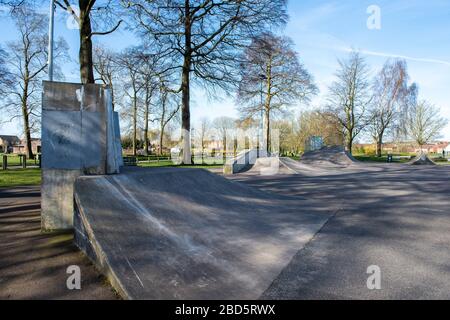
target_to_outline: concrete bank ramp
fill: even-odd
[[[408,163],[411,165],[424,166],[432,166],[437,164],[429,158],[425,153],[422,153],[418,155]]]
[[[297,174],[297,172],[289,166],[284,163],[283,158],[275,157],[265,157],[256,159],[254,164],[248,172],[248,173],[253,174],[265,176],[269,176],[283,174]]]
[[[258,299],[296,254],[324,224],[333,213],[306,200],[262,192],[203,170],[195,169],[147,169],[139,168],[114,176],[82,177],[77,180],[75,186],[75,212],[76,243],[107,276],[116,290],[126,299]]]
[[[320,150],[308,152],[303,155],[300,161],[302,163],[316,166],[329,167],[347,167],[359,162],[355,158],[342,147],[338,146],[334,146],[332,147],[325,147]]]

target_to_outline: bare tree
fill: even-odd
[[[240,111],[244,118],[250,118],[263,111],[265,120],[264,127],[264,149],[269,152],[270,140],[270,128],[271,116],[276,112],[285,110],[297,102],[308,101],[311,96],[317,92],[317,87],[314,85],[312,77],[300,62],[299,57],[293,48],[294,44],[290,38],[275,35],[271,33],[265,33],[253,38],[252,42],[245,52],[240,68],[241,77],[238,92],[238,101],[241,106]]]
[[[82,83],[95,83],[94,72],[92,37],[109,34],[118,29],[123,20],[121,19],[117,21],[116,15],[114,12],[114,1],[110,0],[56,0],[55,4],[70,14],[78,24],[79,28],[80,49],[79,50],[80,75]],[[101,27],[107,28],[110,30],[102,31],[93,31],[93,19],[95,23],[94,27],[103,28]],[[73,4],[78,2],[79,13],[75,12],[74,5]]]
[[[180,108],[180,104],[177,96],[169,89],[167,81],[163,78],[160,78],[159,87],[159,99],[158,103],[159,107],[157,111],[158,115],[157,119],[159,122],[160,132],[159,151],[159,155],[162,155],[163,149],[164,136],[166,129],[168,125],[175,117],[179,112]]]
[[[223,150],[223,158],[225,162],[226,160],[228,149],[228,138],[230,134],[231,130],[233,130],[236,126],[236,120],[230,117],[220,117],[213,120],[213,126],[221,139],[222,139]]]
[[[208,118],[204,117],[203,116],[200,120],[198,129],[196,132],[201,145],[202,159],[202,163],[204,160],[204,156],[206,148],[206,143],[211,131],[211,122]]]
[[[133,47],[126,50],[118,56],[117,62],[124,78],[123,91],[125,95],[131,103],[131,106],[129,114],[132,120],[132,133],[133,155],[137,156],[137,146],[138,142],[137,138],[138,130],[138,106],[139,94],[144,87],[141,76],[141,71],[139,67],[141,51],[139,47]]]
[[[396,123],[400,118],[401,107],[405,97],[407,96],[408,84],[408,75],[406,62],[402,60],[396,60],[392,61],[387,61],[380,72],[375,79],[373,89],[373,98],[370,111],[370,119],[369,129],[373,139],[376,143],[376,155],[381,158],[382,150],[383,138],[388,131],[395,128]]]
[[[123,21],[122,19],[117,19],[119,6],[118,3],[112,0],[55,0],[55,7],[59,7],[71,15],[78,25],[79,29],[80,48],[79,52],[80,74],[82,83],[95,83],[93,64],[93,52],[92,37],[109,34],[117,30]],[[18,8],[25,7],[30,8],[40,4],[48,3],[47,0],[0,0],[0,4],[5,4],[9,6],[14,10]],[[103,29],[109,29],[105,31],[93,31],[94,28]],[[79,13],[77,13],[76,5],[78,5]]]
[[[117,54],[103,46],[95,46],[93,53],[93,65],[95,72],[98,76],[98,80],[109,87],[111,91],[112,101],[113,110],[115,110],[115,87],[114,82],[116,81],[120,71],[120,68],[117,62]]]
[[[222,1],[200,0],[136,0],[134,1],[124,1],[133,11],[140,31],[156,39],[166,54],[171,56],[176,65],[172,67],[179,71],[181,84],[175,91],[182,93],[182,121],[183,163],[187,164],[191,163],[190,133],[191,129],[190,116],[190,93],[192,80],[201,83],[210,88],[228,87],[232,82],[236,65],[236,51],[248,44],[251,35],[277,25],[283,25],[286,21],[286,0],[232,0]]]
[[[364,59],[356,52],[352,52],[347,60],[339,60],[339,68],[336,74],[336,79],[329,88],[330,93],[328,98],[329,104],[327,107],[327,112],[334,114],[342,126],[346,140],[346,149],[351,153],[354,140],[368,124],[367,107],[371,103],[370,90],[370,85],[368,81],[368,69]]]
[[[414,107],[410,108],[407,123],[408,133],[410,137],[417,143],[420,148],[434,139],[439,138],[442,131],[449,121],[440,115],[440,109],[426,101],[422,100],[417,103]]]
[[[10,83],[5,91],[6,95],[5,103],[4,107],[12,114],[13,118],[21,116],[23,123],[23,129],[24,133],[27,157],[31,159],[34,158],[31,146],[31,134],[34,127],[38,125],[40,112],[39,111],[41,87],[41,82],[47,70],[47,31],[46,16],[37,13],[31,8],[25,6],[21,6],[12,11],[12,16],[15,22],[19,35],[19,40],[8,43],[8,57],[7,62],[10,72]],[[57,41],[55,48],[55,59],[66,57],[67,45],[65,41],[61,39]]]

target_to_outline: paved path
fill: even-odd
[[[72,243],[72,235],[67,233],[53,234],[40,234],[40,192],[39,187],[21,187],[19,188],[0,189],[0,299],[118,299],[110,287],[89,262]],[[82,281],[82,291],[71,291],[67,289],[66,284],[67,275],[66,270],[69,265],[77,265],[81,267]]]
[[[321,176],[293,175],[284,175],[265,177],[252,174],[242,174],[231,178],[267,191],[316,199],[326,203],[342,203],[342,208],[336,216],[328,221],[324,227],[304,249],[300,250],[262,297],[268,298],[317,299],[450,299],[450,168],[442,167],[419,168],[405,165],[374,165],[366,168],[362,166],[343,169],[340,174],[323,172]],[[371,291],[367,289],[367,268],[372,265],[380,266],[382,274],[382,290]]]

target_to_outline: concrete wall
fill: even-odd
[[[121,148],[115,144],[121,139],[116,137],[117,132],[114,121],[118,121],[113,112],[109,91],[104,86],[93,84],[84,85],[69,83],[44,82],[42,104],[42,229],[47,230],[72,229],[73,225],[73,186],[76,178],[82,175],[102,175],[110,173],[118,173],[120,164],[119,160]]]
[[[228,160],[224,166],[224,174],[226,175],[230,175],[238,173],[243,171],[249,168],[256,163],[256,161],[258,157],[258,150],[256,149],[252,149],[250,150],[246,150],[242,152],[235,158]]]

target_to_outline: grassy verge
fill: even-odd
[[[367,155],[355,155],[354,158],[362,162],[370,162],[387,163],[387,155],[383,155],[382,157],[379,157]],[[406,163],[410,161],[410,159],[404,158],[398,159],[394,158],[393,161],[395,163]]]
[[[8,159],[7,160],[8,166],[20,166],[21,164],[21,160],[19,156],[17,155],[12,155],[11,154],[7,155]],[[38,165],[37,156],[36,154],[36,159],[27,159],[26,164],[27,162],[27,166],[34,166]],[[0,167],[1,167],[3,160],[3,154],[0,154]]]
[[[0,188],[19,186],[23,186],[38,185],[41,183],[41,169],[17,169],[15,170],[5,170],[7,171],[0,170]]]

